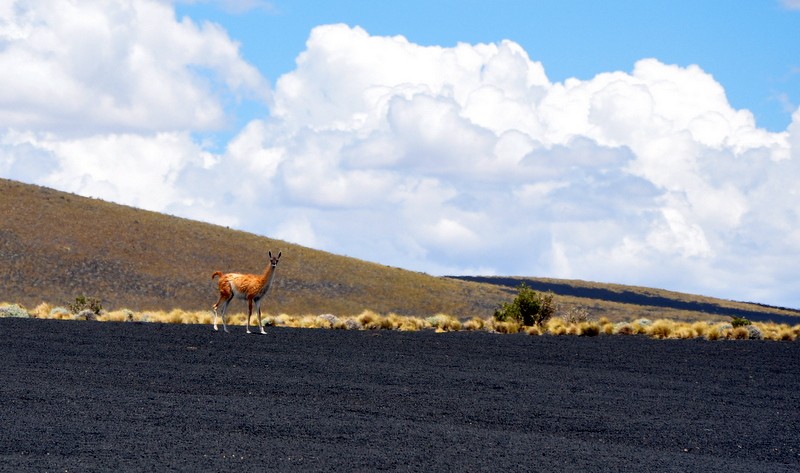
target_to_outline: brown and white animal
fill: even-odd
[[[225,319],[225,314],[229,304],[234,297],[248,300],[247,333],[251,333],[250,328],[250,321],[254,304],[257,310],[258,319],[262,334],[266,334],[261,315],[260,304],[270,287],[274,278],[277,265],[281,256],[281,251],[275,258],[269,250],[269,262],[262,275],[230,273],[224,274],[218,270],[212,274],[212,279],[219,277],[219,300],[213,305],[214,317],[214,330],[218,330],[217,321],[217,309],[221,307],[221,315],[224,331],[228,332]]]

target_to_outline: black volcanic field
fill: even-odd
[[[213,332],[211,326],[14,319],[0,319],[0,471],[523,471],[800,472],[800,344],[762,341],[658,340],[635,336],[562,337],[460,332],[454,333],[326,330],[270,328],[268,335],[244,335],[244,327],[233,327],[230,334]]]

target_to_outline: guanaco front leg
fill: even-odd
[[[258,316],[258,321],[260,326],[261,332],[261,334],[265,334],[267,333],[264,327],[263,322],[260,306],[261,300],[259,299],[256,303],[257,312]]]
[[[249,334],[251,333],[250,328],[250,319],[252,315],[253,304],[253,300],[252,298],[248,298],[248,314],[246,322],[247,330],[246,328],[246,333]]]

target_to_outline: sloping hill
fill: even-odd
[[[215,270],[260,273],[265,267],[268,250],[284,252],[275,281],[262,309],[270,313],[355,315],[367,309],[382,313],[427,316],[442,312],[462,318],[489,317],[502,302],[510,301],[523,280],[536,290],[555,293],[560,307],[566,311],[576,307],[586,308],[592,316],[618,320],[640,318],[710,319],[741,316],[756,320],[800,322],[800,311],[717,299],[646,288],[579,281],[539,278],[481,277],[441,278],[332,254],[249,233],[83,197],[0,178],[0,302],[16,302],[31,308],[42,302],[64,306],[81,294],[101,298],[104,308],[142,310],[208,310],[217,298],[215,283],[210,277]],[[234,312],[245,310],[242,302],[231,305]]]
[[[273,287],[262,308],[270,313],[315,314],[327,312],[344,315],[357,314],[366,309],[384,313],[426,316],[441,312],[464,317],[475,315],[488,316],[501,301],[509,299],[509,289],[491,285],[440,278],[335,255],[252,234],[69,194],[46,188],[0,179],[0,301],[15,302],[31,307],[43,302],[66,305],[81,294],[100,298],[105,308],[205,310],[216,302],[217,294],[211,275],[214,270],[257,273],[263,272],[269,250],[283,252]],[[231,305],[234,311],[244,310],[240,301]]]
[[[701,318],[710,319],[718,317],[741,317],[756,321],[768,321],[793,324],[800,323],[800,310],[753,303],[732,301],[649,288],[611,284],[602,284],[576,280],[561,280],[545,278],[464,276],[456,279],[492,284],[513,289],[524,283],[534,290],[541,292],[550,292],[558,296],[562,302],[575,306],[592,307],[595,314],[611,311],[618,313],[629,313],[628,318],[653,314],[662,314],[671,318]],[[614,320],[614,315],[605,314]]]

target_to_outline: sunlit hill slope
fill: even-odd
[[[42,302],[64,306],[80,295],[98,297],[108,309],[157,310],[207,310],[216,301],[217,295],[211,276],[214,270],[259,273],[265,268],[268,250],[283,252],[273,287],[261,308],[269,313],[354,315],[366,310],[404,315],[427,316],[443,312],[460,318],[489,317],[500,303],[512,300],[517,285],[524,280],[536,290],[553,292],[564,312],[576,307],[586,308],[591,315],[620,319],[671,317],[704,319],[743,316],[756,320],[800,320],[800,311],[729,301],[645,288],[542,278],[442,278],[345,257],[219,226],[142,210],[0,178],[0,302],[13,302],[32,307]],[[240,312],[245,306],[237,301],[231,309]]]
[[[66,304],[79,295],[98,297],[106,308],[128,308],[135,310],[179,308],[189,310],[209,309],[218,296],[211,275],[214,271],[261,273],[265,267],[268,250],[283,252],[273,286],[261,308],[271,313],[318,313],[356,314],[368,309],[383,313],[393,312],[403,315],[426,315],[441,312],[462,316],[487,315],[502,301],[508,299],[508,289],[492,285],[441,278],[357,260],[227,228],[150,212],[0,178],[0,302],[15,302],[30,306],[43,302]],[[232,310],[243,310],[243,303],[233,303]]]

